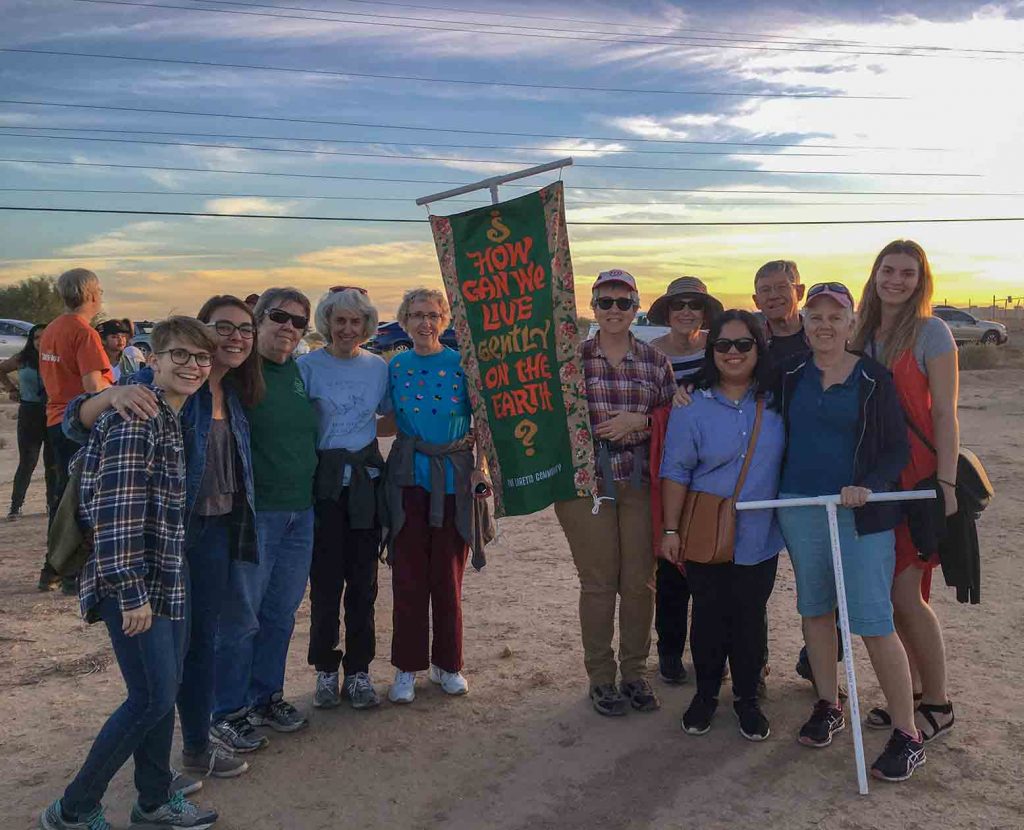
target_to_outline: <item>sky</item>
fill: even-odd
[[[936,301],[979,305],[1024,292],[1024,222],[914,223],[927,218],[1024,217],[1024,0],[987,3],[945,2],[532,2],[494,4],[479,0],[109,0],[0,0],[0,206],[413,219],[411,223],[319,221],[0,211],[0,285],[84,265],[103,279],[106,312],[138,319],[193,312],[212,294],[257,292],[274,285],[296,285],[315,300],[332,284],[364,285],[387,320],[407,288],[441,284],[426,213],[415,198],[572,154],[577,164],[565,170],[571,251],[581,305],[597,272],[618,266],[636,275],[645,309],[675,276],[698,275],[726,305],[749,305],[754,271],[767,259],[795,259],[806,281],[844,280],[859,294],[877,250],[894,238],[913,238],[927,249],[936,278]],[[895,219],[892,224],[698,226],[580,225],[573,222],[779,222]],[[436,213],[454,213],[488,203],[485,191],[434,204]],[[502,197],[517,197],[558,177],[548,173],[501,189]]]

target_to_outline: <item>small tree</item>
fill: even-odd
[[[0,288],[0,318],[18,319],[34,323],[48,323],[64,311],[64,305],[56,290],[55,278],[47,276],[37,276]]]

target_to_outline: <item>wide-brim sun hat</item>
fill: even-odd
[[[672,299],[686,297],[699,297],[705,301],[703,328],[709,328],[715,318],[724,311],[723,304],[708,292],[707,288],[703,281],[696,277],[684,276],[672,281],[664,294],[653,302],[648,312],[648,321],[656,325],[669,325],[669,307]]]

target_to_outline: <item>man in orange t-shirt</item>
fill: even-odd
[[[47,326],[39,345],[40,359],[40,372],[47,394],[47,432],[53,451],[58,474],[56,497],[58,502],[67,484],[70,459],[81,446],[64,435],[61,424],[65,409],[71,400],[84,392],[98,392],[113,384],[112,369],[99,334],[90,326],[90,321],[100,310],[103,292],[96,274],[86,269],[76,268],[66,272],[58,278],[56,288],[64,303],[66,311]],[[59,580],[47,563],[40,576],[39,588],[44,591],[54,587]],[[65,581],[65,593],[74,589],[73,581]]]

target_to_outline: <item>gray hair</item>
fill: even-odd
[[[766,263],[760,267],[754,277],[755,291],[757,282],[761,279],[776,273],[784,273],[792,284],[797,285],[801,285],[801,277],[796,262],[791,260],[774,260]]]
[[[599,286],[592,289],[592,295],[590,305],[592,309],[596,307],[596,301],[600,295],[600,291],[605,286]],[[632,301],[634,309],[640,308],[639,292],[630,289],[629,296]],[[615,283],[605,283],[605,285],[613,284]],[[624,283],[620,283],[621,285],[625,285]]]
[[[410,309],[413,303],[421,301],[429,301],[437,304],[442,315],[442,331],[450,325],[451,319],[451,309],[446,294],[438,289],[416,288],[406,292],[396,313],[396,319],[402,329],[408,332],[407,322]]]
[[[74,268],[61,274],[56,283],[56,289],[65,306],[70,309],[78,309],[86,303],[86,290],[93,284],[99,285],[99,278],[93,271],[83,268]]]
[[[327,343],[331,344],[331,321],[335,313],[339,309],[360,314],[363,318],[365,323],[363,337],[364,342],[376,333],[379,321],[379,313],[375,306],[371,303],[367,294],[357,289],[349,288],[341,291],[332,291],[323,296],[317,306],[315,313],[315,324],[317,332],[325,338]]]
[[[280,303],[290,301],[302,306],[307,317],[311,315],[311,305],[307,296],[298,289],[291,287],[275,287],[264,290],[252,312],[258,324],[270,308],[277,307]]]

